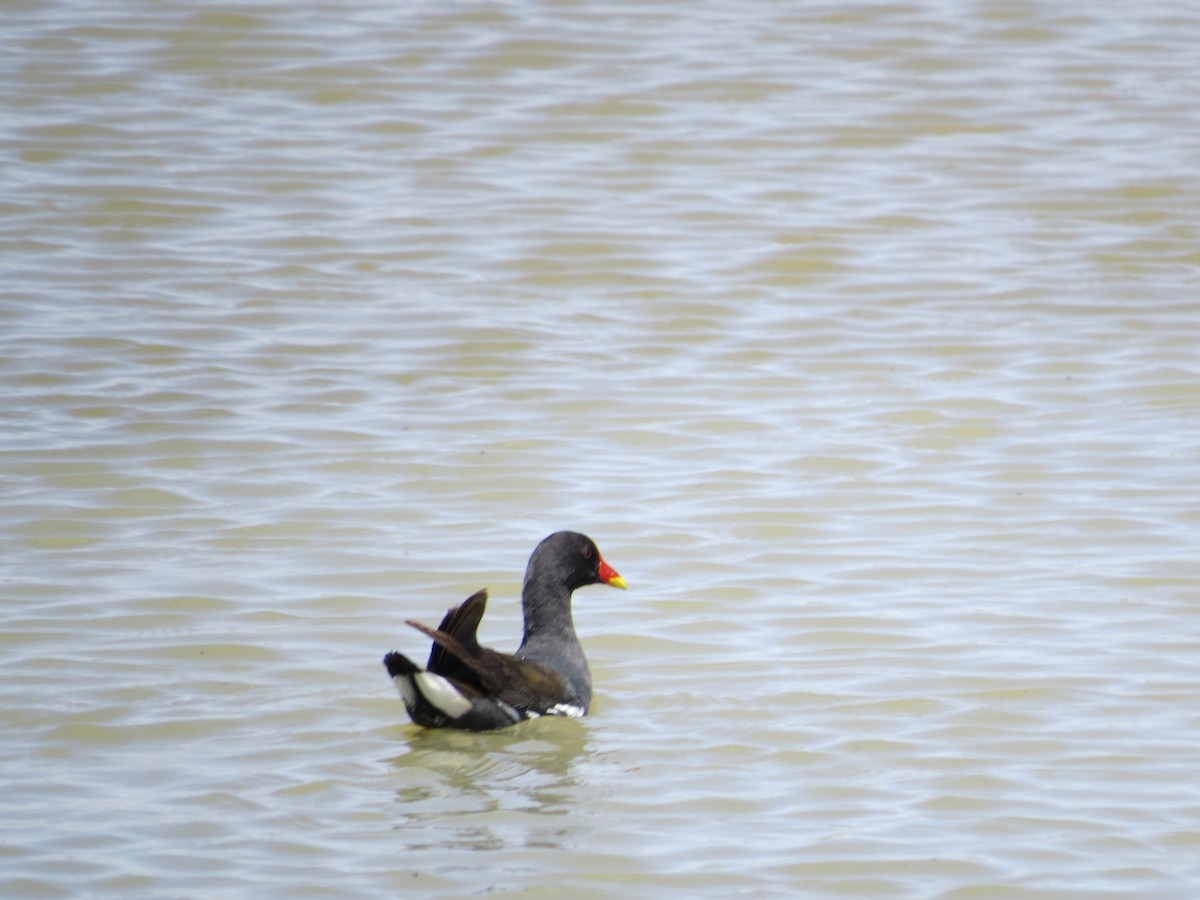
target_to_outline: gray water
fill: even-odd
[[[0,757],[0,893],[7,897],[758,896],[942,898],[1193,897],[1200,879],[1200,103],[1200,11],[1189,3],[375,3],[51,3],[9,3],[0,32],[0,412]],[[488,736],[421,731],[410,724],[378,660],[391,648],[422,658],[428,645],[403,619],[431,622],[480,586],[492,591],[483,640],[508,650],[520,639],[519,578],[535,542],[560,527],[587,531],[631,588],[578,591],[575,611],[598,691],[588,719],[540,720]]]

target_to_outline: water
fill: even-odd
[[[2,891],[5,896],[588,896],[1191,897],[1200,876],[1200,608],[1199,152],[1195,93],[1200,17],[1188,4],[953,4],[900,4],[252,4],[42,3],[11,6],[0,39],[3,83],[0,353]],[[492,589],[484,641],[508,650],[519,640],[518,581],[534,544],[559,527],[587,531],[631,587],[579,591],[575,613],[597,684],[593,715],[481,735],[423,732],[409,725],[378,660],[392,648],[420,657],[426,643],[403,619],[432,621],[480,586]]]

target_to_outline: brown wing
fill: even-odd
[[[466,678],[459,674],[451,676],[464,682],[478,686],[486,693],[520,710],[532,710],[540,713],[559,702],[568,694],[568,687],[563,677],[553,670],[534,662],[479,646],[472,627],[470,642],[461,640],[459,635],[440,629],[432,629],[410,619],[407,624],[425,634],[435,642],[435,649],[430,658],[440,649],[444,652],[437,657],[443,666],[452,658],[462,665],[455,667],[455,673],[464,668],[469,674]],[[446,617],[451,618],[454,611]]]

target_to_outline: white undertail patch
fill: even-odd
[[[472,708],[472,702],[461,693],[445,677],[425,671],[414,673],[412,678],[417,690],[434,706],[450,718],[459,718]]]
[[[416,700],[416,695],[411,675],[397,675],[392,679],[406,708],[411,709],[415,706]]]
[[[550,715],[570,717],[583,717],[586,711],[581,707],[565,703],[559,703],[547,710],[545,714]]]

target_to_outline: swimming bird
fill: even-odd
[[[480,590],[447,613],[436,630],[410,619],[405,622],[434,641],[425,670],[397,651],[389,652],[382,660],[414,723],[431,728],[446,727],[477,731],[497,729],[543,715],[580,716],[587,714],[592,694],[590,670],[574,628],[571,604],[574,589],[601,582],[624,590],[625,580],[605,562],[594,542],[583,534],[566,531],[553,533],[538,544],[528,562],[522,590],[525,637],[514,655],[479,646],[476,632],[486,608],[487,589]]]

